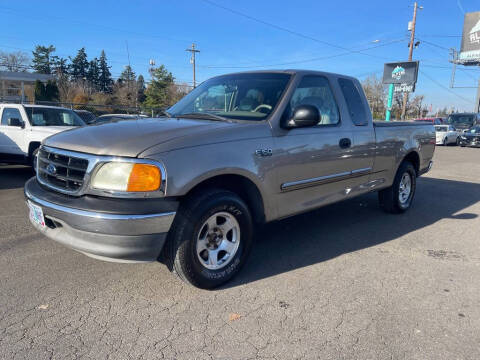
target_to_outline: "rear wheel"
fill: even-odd
[[[381,207],[388,213],[402,213],[408,210],[412,203],[416,188],[416,172],[411,162],[405,161],[400,166],[397,172],[392,186],[379,192],[379,202]]]
[[[226,282],[236,275],[245,262],[252,244],[253,223],[249,209],[242,199],[232,192],[218,189],[212,189],[194,196],[183,204],[178,212],[165,249],[167,266],[183,280],[197,287],[208,289],[217,287]]]
[[[456,146],[459,146],[460,144],[460,137],[457,137],[456,140]]]

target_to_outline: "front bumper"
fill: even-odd
[[[461,146],[476,147],[480,147],[480,139],[470,140],[472,139],[460,139],[460,144]]]
[[[170,199],[110,199],[91,197],[74,198],[70,196],[59,194],[42,187],[34,177],[25,184],[24,192],[27,201],[41,207],[44,215],[45,223],[43,227],[31,221],[34,226],[47,237],[80,252],[92,257],[110,261],[129,262],[137,262],[156,261],[162,249],[178,208],[178,202]]]

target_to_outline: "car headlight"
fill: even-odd
[[[93,176],[91,180],[91,187],[95,189],[112,191],[129,192],[149,192],[159,190],[162,182],[162,172],[157,166],[150,164],[127,162],[109,162],[102,165]]]

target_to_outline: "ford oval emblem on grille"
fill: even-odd
[[[54,164],[49,164],[46,168],[47,173],[51,175],[55,175],[57,173],[57,169]]]

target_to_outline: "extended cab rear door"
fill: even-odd
[[[351,149],[352,169],[352,186],[348,194],[350,197],[358,194],[369,191],[378,184],[372,180],[372,173],[374,165],[376,150],[376,140],[372,117],[369,105],[361,85],[359,81],[352,78],[339,76],[337,82],[342,96],[340,101],[345,103],[343,105],[347,111],[345,115],[345,120],[350,122],[352,126],[353,139]]]

